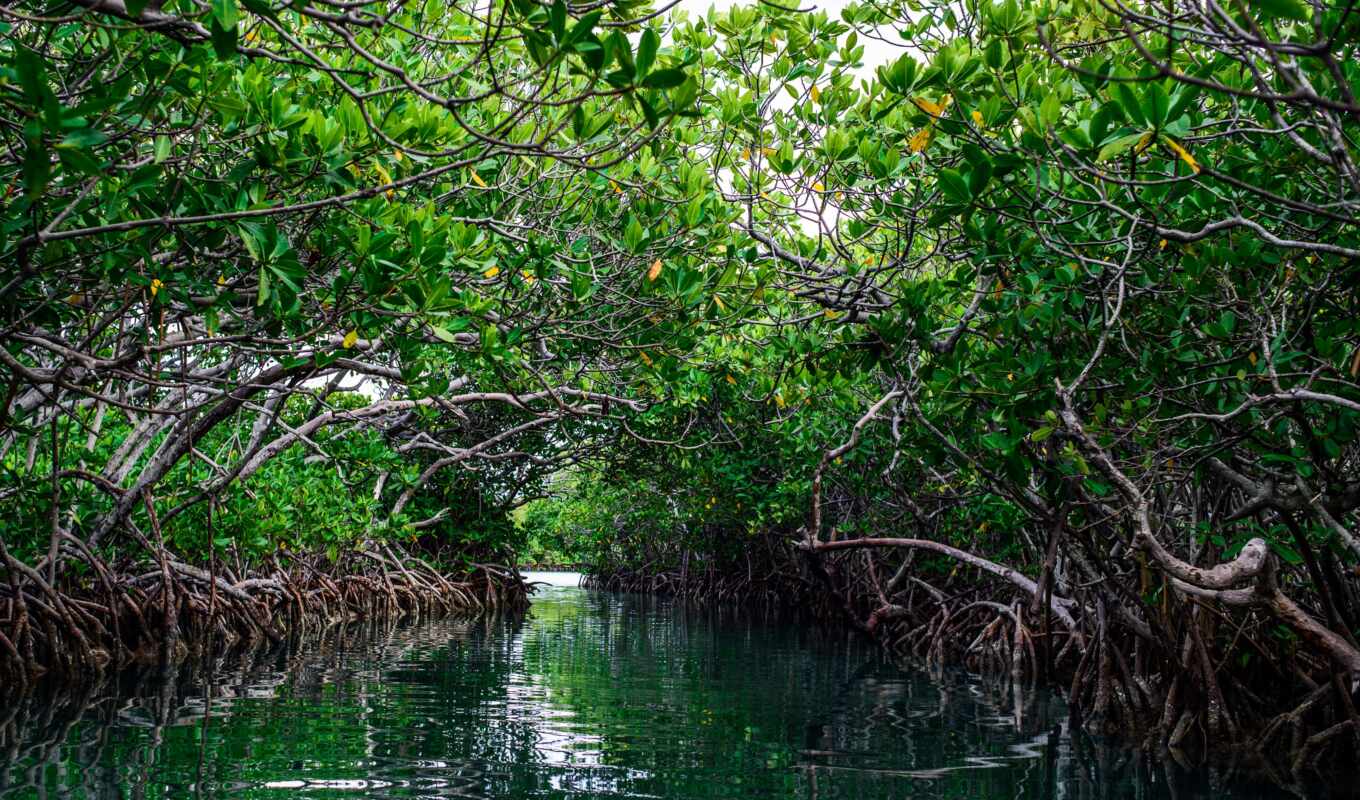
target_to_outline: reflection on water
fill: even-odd
[[[142,681],[131,677],[94,695],[0,708],[0,798],[360,797],[725,798],[1221,798],[1274,796],[1262,790],[1229,790],[1212,774],[1183,775],[1069,735],[1060,701],[1036,694],[1017,704],[1011,695],[959,675],[931,678],[886,664],[874,649],[850,638],[828,637],[787,621],[686,611],[658,599],[588,593],[561,576],[546,578],[527,621],[443,621],[315,642],[293,652],[277,652],[204,671]]]

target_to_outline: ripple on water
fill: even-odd
[[[1226,790],[1217,775],[1170,772],[1070,735],[1061,703],[1043,693],[1027,697],[1018,722],[1013,697],[988,684],[955,674],[932,678],[888,665],[875,650],[844,636],[827,636],[797,623],[747,615],[687,612],[659,599],[603,595],[577,588],[577,575],[530,573],[542,584],[529,620],[447,620],[310,644],[300,651],[259,654],[215,671],[210,679],[183,671],[171,681],[126,681],[91,698],[26,703],[0,731],[0,798],[207,797],[524,798],[1020,798],[1173,797],[1261,797],[1266,790]]]

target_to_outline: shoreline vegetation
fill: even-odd
[[[244,651],[311,636],[354,623],[391,622],[456,615],[522,614],[529,605],[528,588],[513,569],[482,564],[461,575],[445,574],[389,543],[362,550],[335,564],[322,555],[291,555],[255,569],[227,562],[193,566],[162,550],[155,564],[121,570],[90,554],[87,581],[51,584],[35,569],[0,551],[10,568],[10,586],[0,592],[7,613],[0,623],[0,675],[8,689],[23,693],[37,685],[58,682],[75,688],[135,666],[171,667],[213,652]]]
[[[1187,769],[1202,765],[1221,767],[1229,779],[1263,780],[1304,797],[1349,768],[1348,742],[1333,748],[1335,738],[1347,732],[1346,715],[1314,734],[1309,729],[1309,714],[1326,714],[1325,706],[1349,692],[1338,678],[1315,687],[1298,706],[1275,715],[1231,718],[1232,711],[1197,707],[1196,692],[1205,690],[1193,678],[1133,673],[1118,646],[1131,648],[1135,659],[1146,659],[1136,642],[1086,643],[1042,612],[1042,608],[973,580],[950,578],[938,587],[900,572],[885,584],[854,578],[854,565],[844,557],[827,559],[791,548],[777,564],[761,563],[759,572],[716,570],[712,564],[690,570],[643,567],[605,569],[588,574],[581,585],[594,590],[663,596],[696,606],[729,605],[782,609],[808,615],[820,624],[846,626],[873,640],[895,659],[930,671],[959,667],[984,678],[1000,680],[1020,713],[1035,691],[1054,691],[1066,700],[1072,726],[1092,735],[1154,757],[1170,759]],[[1349,796],[1344,789],[1332,787],[1322,796]],[[1243,677],[1229,672],[1215,680],[1238,681]],[[1201,727],[1200,714],[1209,714],[1209,727]]]
[[[789,598],[921,657],[1060,682],[1088,726],[1190,754],[1238,746],[1264,753],[1284,781],[1360,762],[1360,6],[1321,0],[1126,4],[1089,0],[848,0],[832,12],[766,1],[716,10],[635,0],[399,0],[15,0],[0,8],[0,670],[75,673],[132,660],[176,661],[184,643],[322,627],[334,619],[523,605],[514,562],[579,562],[611,584],[725,598]]]

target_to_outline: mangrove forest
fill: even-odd
[[[0,0],[0,796],[137,797],[1236,797],[1227,775],[1304,798],[1360,791],[1337,779],[1360,762],[1360,6],[1353,0],[409,0]]]

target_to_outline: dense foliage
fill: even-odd
[[[1159,744],[1295,732],[1296,768],[1360,733],[1353,697],[1360,670],[1359,506],[1360,410],[1359,15],[1349,2],[1105,4],[1096,0],[849,4],[838,17],[769,4],[669,17],[637,4],[374,4],[76,0],[4,8],[1,171],[11,188],[3,217],[4,486],[12,594],[103,547],[149,561],[139,529],[162,526],[172,550],[201,558],[210,540],[263,559],[284,547],[328,556],[400,541],[446,558],[526,549],[594,562],[599,571],[765,573],[820,590],[863,628],[938,645],[955,611],[977,617],[977,640],[1073,675],[1073,698],[1104,721],[1149,721]]]

